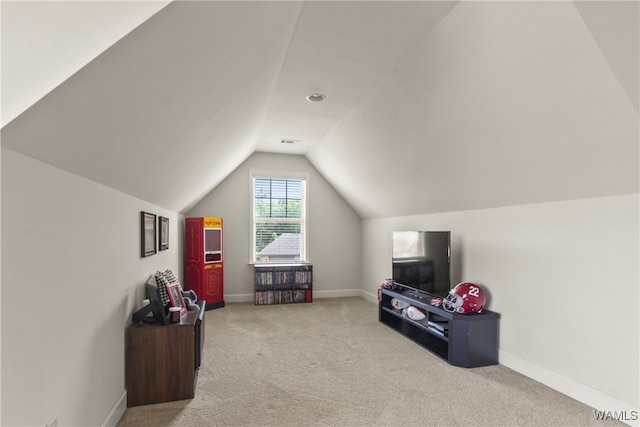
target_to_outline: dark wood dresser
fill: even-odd
[[[163,325],[142,322],[130,325],[126,330],[125,357],[126,369],[127,407],[194,398],[198,371],[200,365],[202,348],[204,340],[204,310],[193,310],[183,314],[179,323]]]

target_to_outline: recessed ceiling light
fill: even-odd
[[[325,95],[318,93],[312,93],[307,96],[306,99],[311,102],[318,103],[316,102],[321,102],[326,98]]]

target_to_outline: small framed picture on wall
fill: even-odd
[[[156,216],[157,215],[142,211],[141,214],[141,257],[147,257],[156,254]]]
[[[162,251],[169,249],[169,219],[163,216],[159,216],[159,250]]]

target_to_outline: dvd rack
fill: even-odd
[[[254,266],[255,305],[261,305],[303,303],[312,303],[312,265],[308,264],[262,264]]]

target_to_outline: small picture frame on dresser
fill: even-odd
[[[187,310],[186,305],[182,296],[181,289],[179,283],[174,283],[166,286],[168,295],[171,303],[171,307],[181,307],[180,315],[184,314]]]

